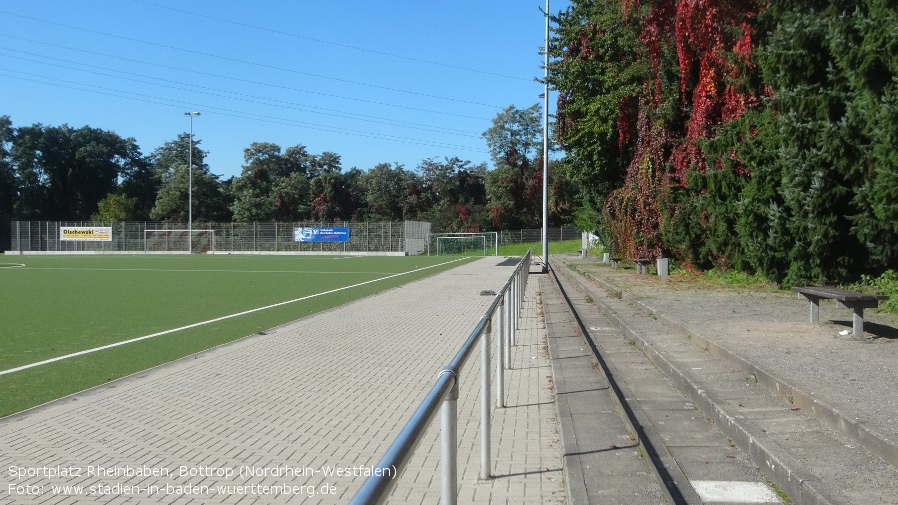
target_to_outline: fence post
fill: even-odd
[[[443,402],[441,416],[441,439],[442,505],[457,505],[457,403],[459,392],[458,387],[459,377],[456,372],[445,370],[441,373],[452,373],[454,377],[453,385]]]
[[[481,351],[482,355],[481,386],[481,471],[480,475],[482,479],[489,479],[491,475],[490,452],[490,416],[491,412],[490,361],[490,347],[491,321],[488,319],[486,328],[482,336]]]

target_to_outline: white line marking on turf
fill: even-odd
[[[783,503],[778,495],[767,485],[757,482],[733,481],[690,481],[693,487],[699,495],[703,502],[726,503]]]
[[[0,371],[0,376],[75,357],[92,353],[172,333],[205,325],[281,306],[321,296],[359,287],[376,282],[445,265],[463,260],[467,258],[460,258],[454,260],[430,266],[394,274],[379,278],[299,298],[244,311],[189,325],[123,341],[69,354],[6,370]]]
[[[65,267],[28,267],[29,270],[63,270],[86,271],[109,271],[113,272],[124,271],[167,272],[182,273],[182,272],[193,273],[206,273],[210,272],[219,273],[283,273],[290,274],[294,273],[299,274],[391,274],[396,272],[345,271],[301,270],[244,270],[222,269],[165,269],[143,268],[87,268]]]

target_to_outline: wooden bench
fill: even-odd
[[[853,337],[863,337],[863,313],[865,308],[877,308],[880,300],[886,300],[889,296],[879,295],[873,295],[836,288],[809,286],[807,287],[792,287],[793,291],[797,292],[798,298],[809,300],[810,304],[810,322],[816,325],[819,321],[819,299],[834,299],[838,308],[850,308],[853,312]]]
[[[648,259],[633,259],[632,261],[636,264],[637,270],[637,274],[641,275],[644,274],[648,274],[649,266],[654,260]]]
[[[612,264],[613,269],[617,269],[619,264],[622,260],[622,258],[620,257],[610,257],[609,260]]]

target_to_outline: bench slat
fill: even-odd
[[[812,286],[804,287],[793,287],[792,290],[802,295],[806,295],[816,297],[836,300],[842,302],[868,302],[882,300],[887,300],[889,296],[881,295],[874,295],[836,288]]]

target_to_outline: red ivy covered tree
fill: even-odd
[[[687,185],[686,174],[689,170],[707,171],[709,163],[702,148],[702,142],[712,137],[722,125],[738,118],[750,108],[759,105],[759,99],[743,81],[751,71],[754,27],[753,23],[760,5],[753,1],[658,0],[649,2],[622,0],[621,7],[628,23],[639,25],[640,57],[647,62],[652,74],[641,89],[636,122],[626,120],[633,115],[629,100],[622,100],[617,123],[619,142],[633,142],[631,159],[623,185],[609,195],[603,208],[614,250],[631,257],[657,257],[665,254],[660,232],[674,214],[669,207],[670,190]],[[671,75],[678,75],[678,86],[671,82]]]

